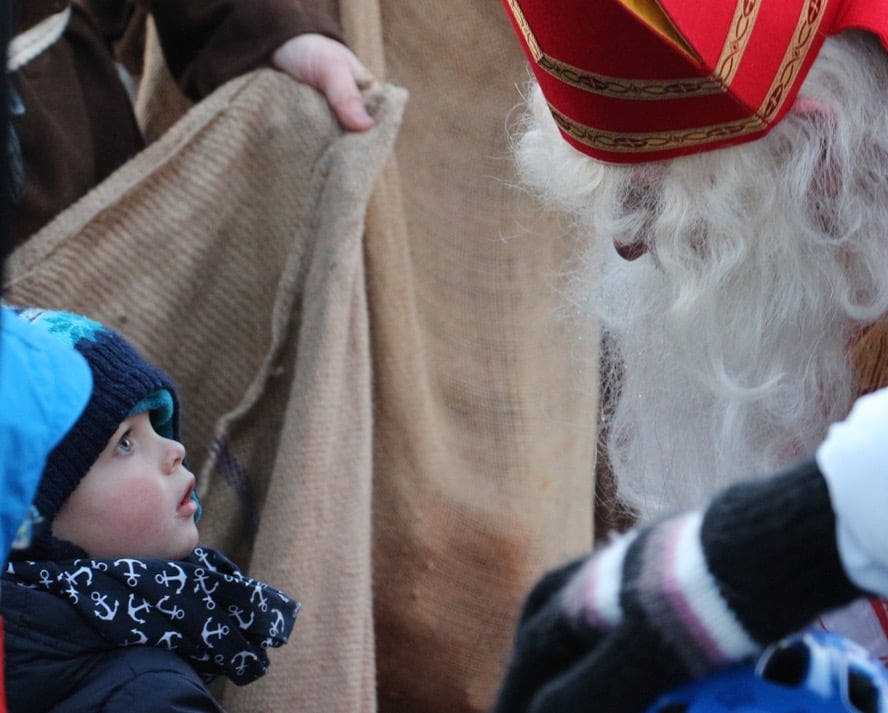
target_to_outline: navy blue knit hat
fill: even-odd
[[[174,386],[167,375],[149,363],[121,336],[95,321],[73,313],[29,308],[16,310],[17,314],[71,345],[86,359],[93,375],[93,390],[89,402],[78,420],[49,455],[34,502],[40,517],[47,523],[52,521],[62,506],[98,458],[122,422],[131,415],[149,410],[154,429],[162,436],[179,440],[178,403]]]

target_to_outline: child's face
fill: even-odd
[[[94,559],[106,559],[123,557],[177,559],[185,557],[197,544],[198,534],[194,518],[197,505],[191,498],[195,476],[182,465],[186,450],[179,442],[162,437],[155,432],[148,413],[144,412],[126,419],[119,427],[97,460],[60,510],[52,525],[53,534],[80,546]]]

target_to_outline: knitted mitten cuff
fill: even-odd
[[[807,626],[821,612],[844,605],[861,596],[863,592],[849,580],[842,565],[836,543],[836,522],[828,487],[814,459],[798,463],[774,477],[730,488],[714,500],[706,513],[701,538],[710,572],[718,581],[724,601],[753,639],[765,645]]]
[[[764,643],[799,629],[824,610],[844,604],[862,593],[845,576],[835,543],[835,521],[826,484],[813,460],[802,462],[771,478],[740,484],[721,492],[704,511],[691,512],[647,526],[636,538],[624,537],[592,557],[565,588],[565,614],[580,625],[613,629],[625,619],[626,606],[637,606],[649,623],[686,662],[691,674],[752,655]]]
[[[805,626],[822,612],[848,603],[863,593],[845,575],[835,541],[835,520],[826,483],[813,460],[800,463],[770,478],[737,485],[718,494],[705,509],[667,519],[628,533],[583,562],[576,562],[547,575],[530,596],[517,632],[515,651],[494,713],[580,713],[592,707],[612,713],[637,713],[666,690],[719,666],[751,657],[768,644]]]

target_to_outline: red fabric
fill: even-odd
[[[888,41],[888,0],[715,0],[703,4],[693,0],[663,0],[647,2],[624,0],[502,0],[538,81],[566,140],[579,150],[605,162],[630,163],[662,159],[749,141],[764,135],[787,113],[826,36],[853,27],[869,28]]]
[[[848,29],[860,29],[869,31],[878,36],[884,47],[888,50],[888,0],[845,0],[836,15],[836,20],[832,28],[832,32],[839,32]]]

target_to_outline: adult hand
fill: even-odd
[[[337,41],[320,34],[306,33],[292,38],[279,47],[273,54],[271,60],[274,67],[315,88],[323,93],[340,123],[347,129],[353,131],[363,131],[372,127],[375,120],[368,114],[360,90],[371,87],[376,81],[370,72],[348,47]]]

